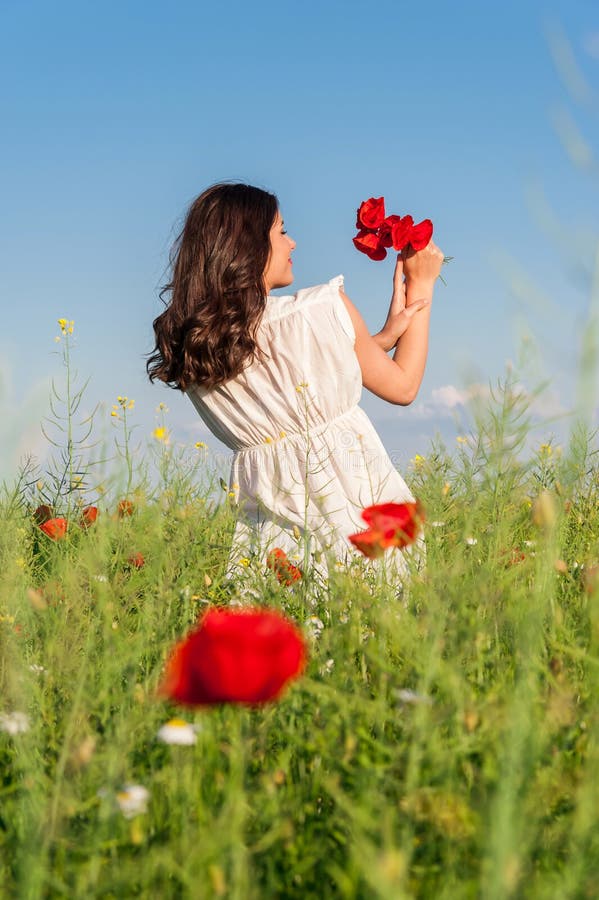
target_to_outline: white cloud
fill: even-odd
[[[469,404],[475,399],[485,400],[489,394],[489,387],[479,384],[472,384],[468,388],[460,389],[450,383],[431,390],[429,400],[422,403],[416,403],[402,410],[402,415],[407,414],[413,418],[420,420],[457,418],[456,416],[468,408]]]
[[[452,385],[446,385],[432,390],[431,394],[434,402],[446,407],[452,409],[459,405],[464,406],[468,399],[468,392],[459,389]]]

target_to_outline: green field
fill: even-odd
[[[402,592],[358,559],[352,568],[334,567],[327,583],[308,572],[291,588],[279,584],[272,572],[239,563],[239,581],[224,576],[234,513],[203,448],[176,452],[158,434],[158,479],[143,478],[125,446],[122,481],[99,492],[71,440],[60,479],[30,471],[2,497],[0,539],[0,895],[8,897],[307,898],[591,898],[599,895],[599,582],[599,471],[593,437],[578,429],[561,452],[550,444],[530,448],[521,396],[505,383],[471,433],[450,452],[435,445],[407,473],[411,486],[426,507],[426,564]],[[247,581],[261,604],[282,610],[303,628],[310,648],[309,667],[275,705],[179,710],[155,695],[169,650],[209,604],[247,603]],[[63,541],[43,535],[32,513],[51,489],[70,526]],[[157,739],[158,729],[175,715],[197,725],[195,745],[174,747]],[[148,797],[137,813],[120,807],[127,784],[145,787]],[[98,505],[98,520],[87,529],[79,527],[82,506]],[[133,515],[117,515],[117,501],[127,496],[134,505]]]

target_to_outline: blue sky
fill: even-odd
[[[77,366],[82,378],[91,377],[85,404],[104,403],[96,418],[99,432],[110,430],[110,407],[120,393],[136,399],[135,421],[141,439],[152,430],[157,403],[167,402],[174,441],[211,440],[185,397],[145,381],[144,356],[152,347],[151,321],[159,311],[158,289],[164,281],[168,250],[188,203],[207,185],[221,179],[242,179],[276,191],[290,233],[296,240],[295,287],[319,283],[343,271],[347,290],[374,331],[382,324],[390,292],[392,262],[372,263],[351,245],[356,207],[364,197],[385,195],[388,211],[434,219],[436,241],[453,260],[435,294],[428,369],[417,402],[408,409],[392,407],[365,394],[363,404],[401,465],[417,452],[424,454],[437,430],[452,442],[470,383],[491,384],[504,374],[507,361],[526,360],[522,378],[531,387],[544,376],[551,381],[539,411],[558,416],[573,407],[581,335],[589,309],[589,276],[597,237],[597,167],[575,165],[563,137],[579,129],[590,147],[598,149],[599,21],[595,2],[426,3],[274,2],[207,4],[200,2],[50,2],[4,0],[0,14],[0,97],[3,131],[0,153],[2,308],[0,359],[3,457],[0,477],[12,471],[25,451],[42,452],[38,421],[46,411],[49,377],[62,377],[54,340],[60,315],[75,320]]]

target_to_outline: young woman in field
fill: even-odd
[[[240,506],[230,560],[232,564],[242,556],[264,558],[275,547],[306,564],[316,551],[344,561],[355,553],[347,536],[364,528],[359,512],[370,504],[414,500],[406,484],[392,464],[370,420],[358,405],[363,386],[392,404],[407,405],[414,400],[422,380],[427,354],[430,311],[434,285],[443,263],[443,254],[432,242],[420,252],[404,251],[397,258],[389,313],[381,331],[371,336],[360,313],[344,292],[342,276],[292,295],[272,296],[271,291],[292,284],[292,255],[297,243],[287,234],[275,195],[249,185],[224,183],[211,186],[194,201],[171,254],[172,276],[163,293],[168,297],[166,308],[154,321],[156,347],[148,362],[148,375],[186,393],[209,429],[234,452],[229,486]]]

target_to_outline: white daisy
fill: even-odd
[[[197,739],[196,734],[198,726],[190,724],[181,719],[175,718],[161,726],[156,735],[157,739],[165,743],[173,745],[182,745],[189,746],[195,744]]]
[[[312,615],[307,618],[304,624],[309,636],[315,639],[319,637],[324,629],[324,624],[318,616]]]
[[[126,819],[130,819],[147,811],[147,805],[149,798],[149,792],[143,785],[125,785],[122,791],[118,792],[116,796],[116,800],[120,810]]]
[[[30,724],[29,717],[23,712],[16,711],[11,713],[0,714],[0,730],[12,736],[28,731]]]
[[[319,669],[320,675],[326,675],[331,673],[334,667],[335,662],[333,658],[329,658]]]

